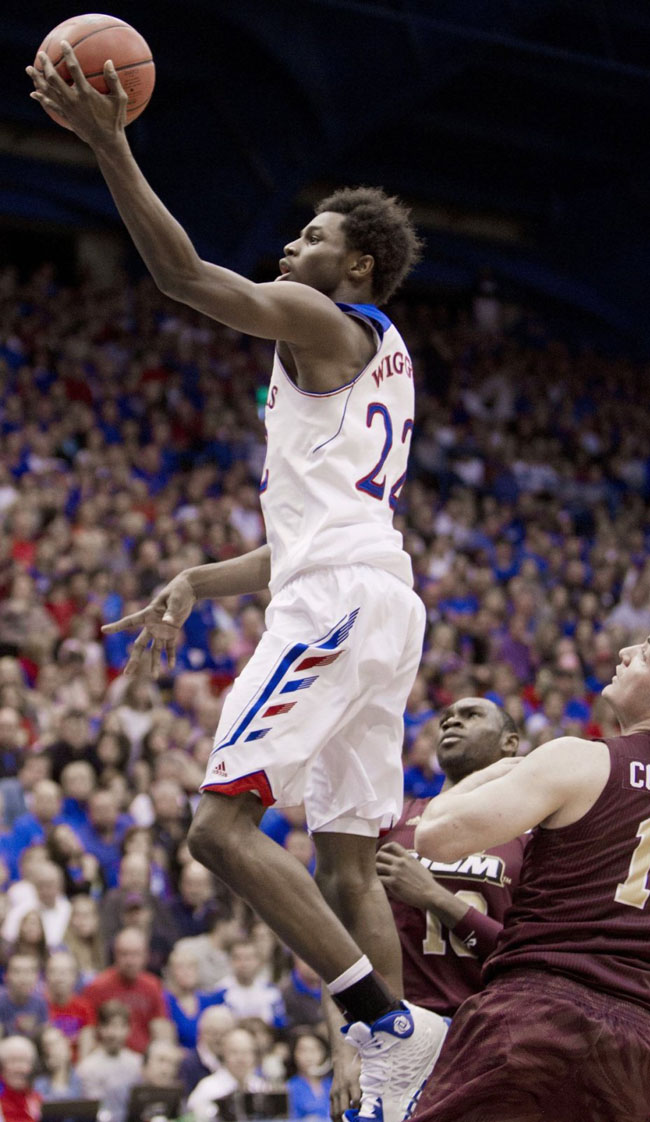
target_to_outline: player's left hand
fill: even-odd
[[[433,889],[433,878],[427,869],[416,859],[412,853],[396,842],[389,842],[378,850],[376,857],[376,869],[379,877],[388,893],[407,904],[420,908],[426,908]]]
[[[361,1092],[359,1082],[359,1064],[358,1057],[348,1044],[345,1049],[335,1050],[332,1056],[332,1082],[330,1090],[330,1115],[333,1120],[340,1120],[346,1110],[359,1108],[361,1099]]]
[[[156,595],[149,605],[116,621],[104,625],[101,629],[103,634],[111,634],[125,630],[141,630],[132,647],[124,672],[125,676],[133,676],[143,671],[157,678],[161,670],[163,652],[165,653],[169,669],[174,670],[177,645],[181,636],[181,628],[195,604],[196,597],[189,581],[184,574],[180,573]]]
[[[30,96],[47,109],[62,117],[76,134],[92,147],[119,133],[125,127],[128,96],[122,86],[112,62],[107,61],[104,66],[103,76],[108,87],[108,94],[99,93],[87,80],[70,44],[63,40],[61,46],[66,65],[74,82],[70,86],[60,77],[47,54],[41,50],[38,55],[38,62],[42,69],[42,73],[33,66],[25,68],[35,87]]]

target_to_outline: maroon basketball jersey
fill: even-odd
[[[596,989],[650,1007],[650,889],[647,884],[650,867],[650,731],[605,739],[610,752],[611,768],[609,779],[593,807],[576,823],[557,829],[536,828],[527,848],[519,884],[496,948],[484,965],[485,982],[514,966],[556,971]]]
[[[452,1016],[465,998],[481,989],[481,962],[476,952],[482,933],[484,946],[489,940],[491,948],[500,929],[521,869],[526,839],[519,839],[449,865],[414,856],[427,868],[441,885],[467,902],[472,910],[453,933],[432,914],[389,897],[402,948],[404,992],[406,999],[445,1016]],[[400,820],[390,832],[381,838],[381,844],[394,840],[412,852],[415,828],[429,799],[407,799]]]

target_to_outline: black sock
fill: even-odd
[[[361,1021],[371,1024],[388,1012],[404,1008],[403,1003],[392,995],[381,977],[376,971],[372,971],[357,982],[331,996],[341,1011],[349,1022]]]

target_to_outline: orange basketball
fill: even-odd
[[[144,38],[126,22],[108,15],[91,13],[73,17],[61,23],[46,36],[39,49],[48,55],[60,76],[71,85],[72,81],[62,54],[61,41],[65,39],[71,44],[85,76],[92,86],[102,93],[108,93],[108,88],[103,76],[104,62],[112,59],[121,83],[128,96],[127,123],[139,116],[148,104],[155,84],[155,68],[151,52]],[[69,127],[61,117],[48,110],[50,116],[65,128]],[[36,56],[33,67],[43,72]]]

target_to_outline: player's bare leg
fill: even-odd
[[[358,961],[362,953],[352,937],[328,905],[310,875],[302,864],[258,829],[264,809],[259,799],[252,793],[244,793],[233,797],[207,791],[202,797],[188,836],[188,845],[193,856],[227,884],[250,905],[288,947],[308,963],[327,982],[332,981]]]
[[[424,1011],[405,1007],[386,986],[340,920],[336,916],[303,865],[257,829],[263,809],[258,798],[250,792],[231,797],[205,791],[195,815],[188,839],[190,853],[244,898],[287,945],[319,973],[351,1023],[348,1035],[360,1054],[362,1099],[358,1118],[374,1122],[400,1122],[409,1116],[441,1046],[440,1019]]]
[[[395,994],[402,995],[402,966],[399,940],[386,894],[376,874],[376,839],[357,835],[318,833],[313,836],[317,854],[316,881],[326,900]],[[360,1101],[359,1068],[358,1058],[340,1033],[345,1021],[331,998],[324,994],[323,1007],[328,1026],[333,1065],[333,1078],[330,1096],[332,1118],[338,1118],[348,1108],[358,1106]]]
[[[403,992],[401,948],[392,913],[385,891],[376,873],[376,839],[365,836],[324,832],[313,835],[317,856],[316,881],[323,896],[360,948],[368,957],[394,994],[401,996]]]

